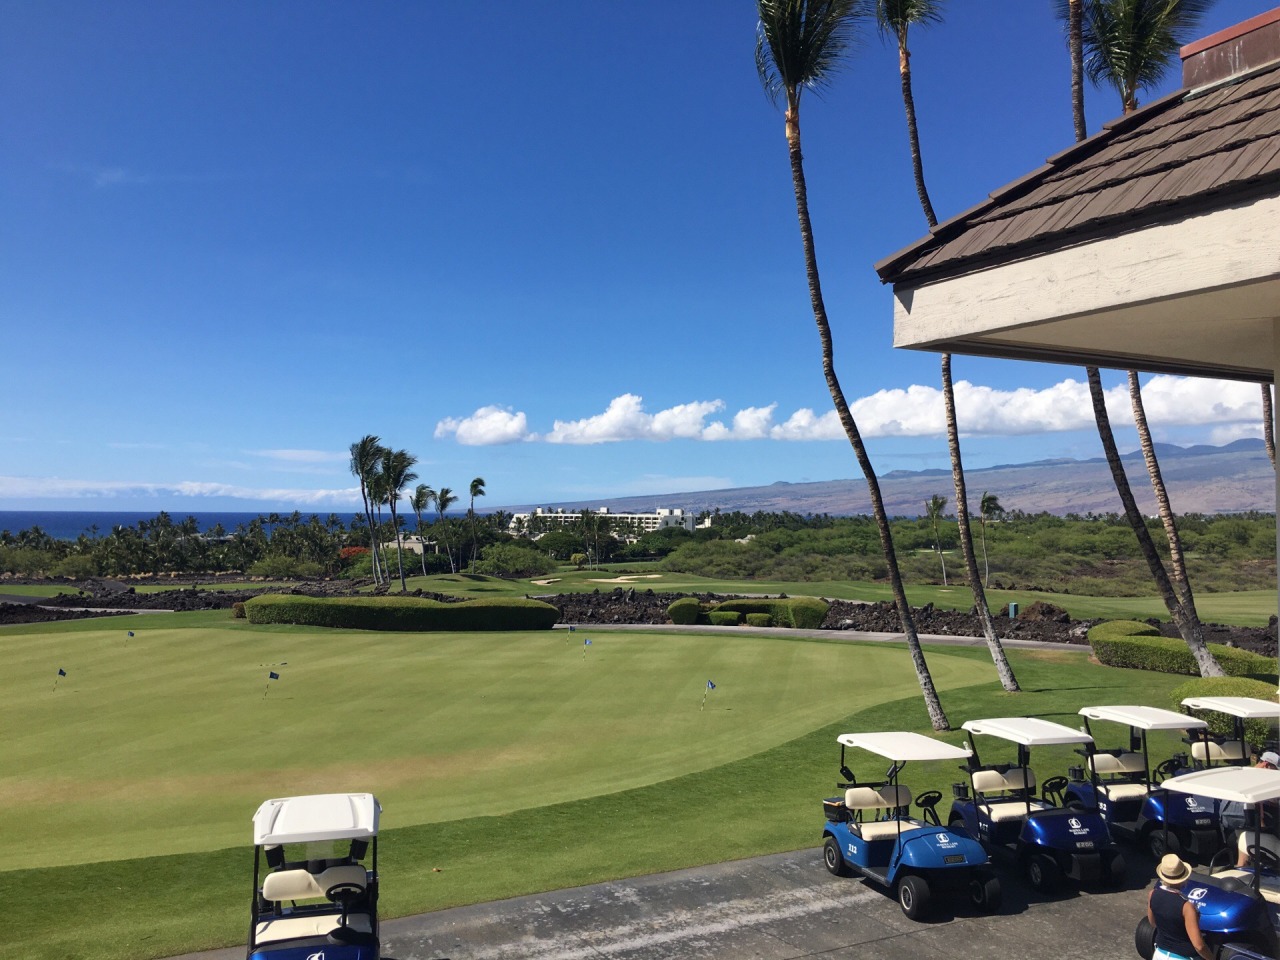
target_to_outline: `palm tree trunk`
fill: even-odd
[[[854,420],[849,410],[834,368],[832,338],[821,290],[814,242],[808,208],[798,117],[798,100],[792,97],[789,101],[786,116],[786,131],[795,197],[805,259],[807,279],[815,321],[821,343],[823,371],[836,411],[866,479],[897,610],[933,730],[949,730],[950,726],[933,683],[919,640],[900,574],[890,528],[877,478]]]
[[[1082,10],[1083,0],[1069,0],[1068,13],[1068,40],[1071,68],[1071,98],[1075,138],[1077,142],[1086,139],[1087,131],[1084,110],[1082,22]]]
[[[373,514],[363,478],[361,478],[361,493],[365,511],[365,517],[369,532],[371,556],[375,584],[381,583],[374,527]]]
[[[1208,648],[1203,636],[1203,628],[1193,616],[1189,618],[1178,598],[1135,501],[1116,446],[1107,411],[1098,368],[1089,366],[1086,370],[1095,418],[1108,463],[1127,518],[1136,535],[1140,549],[1154,577],[1159,593],[1180,633],[1196,660],[1202,676],[1223,676],[1224,672]]]
[[[909,136],[909,140],[914,179],[919,201],[930,228],[937,226],[937,219],[927,189],[923,172],[922,161],[911,82],[910,53],[906,45],[905,25],[899,35],[900,78]]]
[[[979,578],[972,541],[967,506],[967,494],[960,449],[951,372],[951,354],[943,353],[941,364],[948,442],[952,466],[955,501],[962,552],[974,601],[974,608],[982,627],[984,637],[1003,688],[1008,692],[1020,692],[1020,686],[996,633],[982,582]],[[986,559],[985,524],[983,539],[984,564]]]
[[[1262,413],[1263,429],[1263,437],[1271,464],[1275,470],[1276,464],[1276,453],[1272,389],[1271,384],[1265,383],[1261,385],[1263,412]]]

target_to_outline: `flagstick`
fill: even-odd
[[[704,711],[708,693],[708,689],[704,684],[704,694],[702,699],[702,703],[700,708],[700,712]]]
[[[267,684],[266,688],[264,691],[264,695],[263,699],[265,700],[269,691],[270,687],[270,679]]]

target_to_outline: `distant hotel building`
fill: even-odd
[[[607,517],[610,523],[610,532],[622,539],[633,540],[646,533],[673,527],[679,527],[691,532],[695,529],[695,516],[680,508],[660,508],[651,513],[614,513],[603,507],[589,512],[595,515]],[[515,535],[529,534],[535,536],[559,527],[568,526],[581,521],[583,510],[548,509],[539,507],[531,513],[513,514],[508,531]]]

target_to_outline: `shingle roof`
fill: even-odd
[[[1074,244],[1105,230],[1110,234],[1178,218],[1193,209],[1225,205],[1242,196],[1280,186],[1280,63],[1274,63],[1202,94],[1181,91],[1106,125],[1100,133],[1049,159],[1043,167],[993,193],[987,201],[935,227],[931,234],[875,265],[883,282],[923,281]]]

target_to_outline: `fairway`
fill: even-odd
[[[735,761],[794,738],[854,711],[919,694],[914,674],[902,650],[744,636],[548,631],[526,633],[410,634],[253,626],[221,612],[3,630],[5,657],[0,724],[9,734],[0,745],[0,811],[43,839],[38,846],[0,850],[0,870],[227,848],[245,843],[251,813],[263,798],[297,793],[370,790],[384,802],[387,828],[510,812],[634,788]],[[989,680],[990,665],[932,652],[933,677],[942,690]]]

